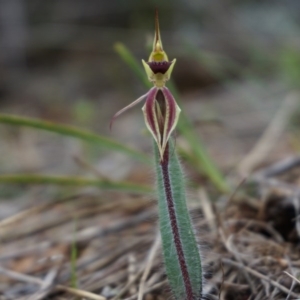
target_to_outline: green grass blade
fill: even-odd
[[[119,182],[97,179],[92,179],[80,177],[72,176],[57,176],[41,175],[21,174],[16,175],[0,175],[0,184],[49,184],[62,186],[85,187],[91,186],[99,188],[105,190],[109,190],[127,192],[139,194],[148,194],[152,192],[151,188],[145,185],[135,184],[125,181]]]
[[[117,43],[114,45],[114,49],[125,63],[131,68],[136,75],[143,83],[146,87],[152,87],[153,85],[148,79],[144,71],[141,67],[141,63],[139,63],[129,50],[124,44],[120,43]]]
[[[146,155],[117,142],[89,131],[84,130],[71,126],[60,124],[55,123],[47,121],[21,117],[13,115],[0,114],[0,123],[12,125],[17,126],[22,126],[34,128],[43,130],[79,139],[92,143],[97,144],[105,148],[116,151],[124,153],[139,160],[144,162],[151,163],[151,162],[147,155]]]
[[[186,115],[182,111],[177,127],[181,133],[187,140],[192,150],[194,158],[194,162],[193,166],[196,166],[197,170],[206,175],[220,192],[228,193],[230,189],[224,177],[221,172],[217,167],[208,154],[205,148],[198,135],[194,131],[191,123]],[[152,85],[148,80],[141,66],[132,54],[126,47],[126,46],[120,43],[117,43],[114,48],[118,54],[122,59],[133,71],[136,75],[143,83],[147,87],[151,87]],[[169,87],[176,100],[181,107],[179,94],[175,86],[171,80],[169,83]]]

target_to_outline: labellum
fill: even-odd
[[[157,144],[162,161],[164,152],[171,134],[175,128],[178,121],[180,111],[181,111],[176,102],[170,91],[165,87],[160,88],[154,87],[149,92],[144,106],[142,109],[144,113],[145,122],[148,129],[151,133],[155,140]]]

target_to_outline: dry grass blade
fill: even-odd
[[[106,300],[106,298],[102,296],[100,296],[90,292],[78,289],[65,286],[59,285],[55,286],[55,287],[57,290],[64,291],[68,293],[73,294],[73,295],[83,297],[94,300]]]
[[[138,296],[138,300],[142,300],[143,299],[145,283],[150,272],[153,264],[153,261],[160,245],[160,235],[157,233],[153,244],[150,250],[147,258],[145,270],[144,271],[140,282]]]
[[[146,294],[159,289],[166,285],[167,283],[167,281],[163,281],[163,282],[158,283],[144,290],[144,294]],[[134,295],[130,297],[123,299],[126,300],[134,300],[138,298],[138,294]]]
[[[299,284],[300,284],[300,280],[298,279],[294,276],[285,271],[284,272],[284,273],[294,280]]]
[[[228,264],[236,267],[240,269],[244,270],[250,274],[262,280],[271,284],[278,289],[288,295],[289,294],[297,299],[300,295],[298,293],[298,295],[286,288],[277,282],[262,274],[246,266],[228,259],[223,259],[224,264]]]
[[[36,284],[42,287],[43,289],[45,286],[45,282],[42,280],[38,278],[31,276],[4,269],[0,267],[0,273],[1,273],[16,280],[28,282]],[[106,300],[106,298],[102,296],[97,295],[90,292],[78,289],[65,286],[61,285],[54,285],[53,287],[55,290],[64,291],[72,294],[76,296],[88,297],[87,298],[89,299],[98,300]],[[29,299],[28,297],[25,299]]]
[[[215,214],[214,214],[211,200],[209,199],[206,190],[203,188],[202,188],[198,190],[198,193],[200,200],[202,204],[202,208],[204,213],[204,217],[205,217],[209,225],[212,232],[213,232],[217,229],[217,225],[215,219]]]
[[[220,228],[220,234],[224,244],[228,251],[233,254],[236,259],[237,260],[239,261],[239,265],[244,266],[244,265],[241,258],[240,257],[239,253],[234,249],[232,240],[233,236],[231,234],[227,239],[223,231]],[[248,273],[246,272],[245,271],[243,267],[240,268],[244,276],[248,283],[251,288],[253,294],[256,294],[257,292],[255,285],[251,279]]]
[[[133,276],[132,277],[128,282],[117,294],[114,298],[111,299],[113,300],[121,299],[119,298],[124,295],[130,288],[141,275],[142,274],[142,270],[141,270],[138,272]]]
[[[57,276],[58,272],[57,268],[54,268],[50,270],[43,282],[43,285],[41,285],[40,290],[36,293],[29,297],[26,297],[26,300],[39,300],[43,299],[51,292],[53,283],[55,279]]]
[[[282,106],[268,127],[264,132],[256,144],[250,152],[239,164],[238,169],[241,174],[248,174],[263,161],[264,161],[268,154],[273,149],[284,130],[288,122],[290,117],[296,108],[299,101],[299,95],[295,93],[293,94],[289,94],[283,102]]]
[[[154,259],[160,244],[160,236],[161,235],[157,234],[153,244],[146,259],[144,272],[142,268],[132,277],[129,281],[119,292],[112,300],[115,300],[120,299],[121,296],[125,294],[137,279],[143,274],[141,280],[139,288],[138,299],[142,299],[143,295],[144,285],[152,266],[153,260]]]

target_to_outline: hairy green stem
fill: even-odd
[[[181,300],[199,300],[202,296],[202,268],[200,255],[189,214],[186,202],[185,193],[185,182],[180,164],[173,145],[170,141],[161,161],[156,145],[155,147],[155,160],[157,176],[158,197],[159,219],[165,265],[168,278],[173,293],[176,299]]]

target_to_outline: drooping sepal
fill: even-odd
[[[119,116],[126,111],[132,107],[136,105],[146,98],[149,92],[143,95],[133,102],[119,111],[111,118],[110,125],[110,130],[112,127],[113,123],[118,116]]]
[[[170,92],[166,87],[161,88],[153,87],[149,92],[144,106],[142,109],[144,114],[146,126],[152,135],[158,147],[159,152],[162,159],[168,141],[177,124],[180,112],[181,111],[176,102],[174,98]]]

